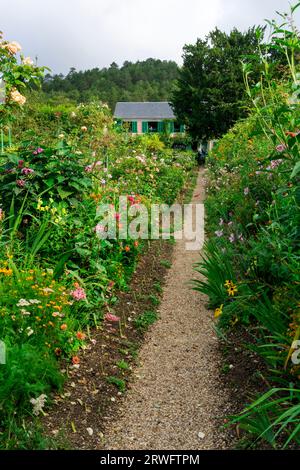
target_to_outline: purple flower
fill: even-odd
[[[22,174],[26,175],[33,174],[34,172],[34,170],[29,168],[23,168],[21,172]]]
[[[276,147],[277,152],[281,153],[285,151],[287,148],[288,147],[284,144],[281,144]]]
[[[221,218],[219,222],[219,226],[223,226],[224,224],[224,220]]]
[[[228,228],[229,227],[233,226],[233,222],[231,220],[228,224]]]
[[[247,196],[249,195],[250,191],[248,187],[244,189],[244,195]]]
[[[271,161],[271,163],[269,167],[268,166],[267,170],[274,170],[280,166],[283,162],[283,160],[281,159],[277,160],[275,160]]]
[[[219,238],[223,237],[224,233],[223,230],[219,230],[221,231],[217,231],[216,230],[215,235]]]
[[[240,235],[238,236],[240,237],[238,237],[241,242],[244,242],[244,238],[242,234]]]
[[[231,234],[229,238],[230,243],[235,243],[236,239],[235,240],[235,235],[233,234]]]
[[[101,182],[102,185],[105,185],[106,184],[106,180],[104,179],[102,179]]]

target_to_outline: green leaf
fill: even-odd
[[[66,191],[64,190],[60,187],[58,187],[57,190],[58,193],[61,198],[61,199],[65,199],[69,197],[69,196],[73,194],[74,193],[70,191]]]
[[[295,166],[291,176],[291,178],[293,178],[298,175],[298,174],[300,171],[300,161],[298,161]]]

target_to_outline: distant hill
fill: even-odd
[[[63,94],[74,101],[83,102],[98,99],[109,104],[113,110],[117,101],[166,101],[170,99],[171,90],[178,75],[178,65],[173,61],[163,61],[150,58],[146,60],[134,63],[126,61],[121,68],[116,63],[112,63],[109,68],[105,68],[101,69],[97,68],[85,71],[77,71],[73,67],[66,76],[62,75],[46,75],[43,86],[44,92],[49,95]]]

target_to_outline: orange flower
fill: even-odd
[[[79,331],[76,335],[77,339],[82,340],[83,340],[87,337],[86,336],[84,333],[80,332]]]
[[[130,247],[129,246],[125,246],[125,248],[124,248],[126,252],[130,252]]]
[[[80,358],[77,356],[73,356],[72,359],[72,363],[75,365],[80,363]]]
[[[137,241],[136,242],[135,240],[134,245],[136,248],[139,246],[139,242]]]
[[[62,324],[60,328],[60,329],[64,331],[67,330],[67,325],[66,324]]]

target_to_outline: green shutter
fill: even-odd
[[[142,122],[142,132],[144,133],[148,133],[148,122]]]
[[[159,133],[163,133],[164,131],[164,122],[162,121],[160,122],[158,122],[158,131]]]
[[[132,133],[137,133],[138,129],[137,123],[138,122],[134,121],[132,123]]]
[[[171,123],[170,121],[170,127],[169,125],[170,132],[172,135],[175,131],[175,127],[174,122],[173,120]]]
[[[185,127],[182,123],[180,126],[180,132],[183,133],[185,132]]]

